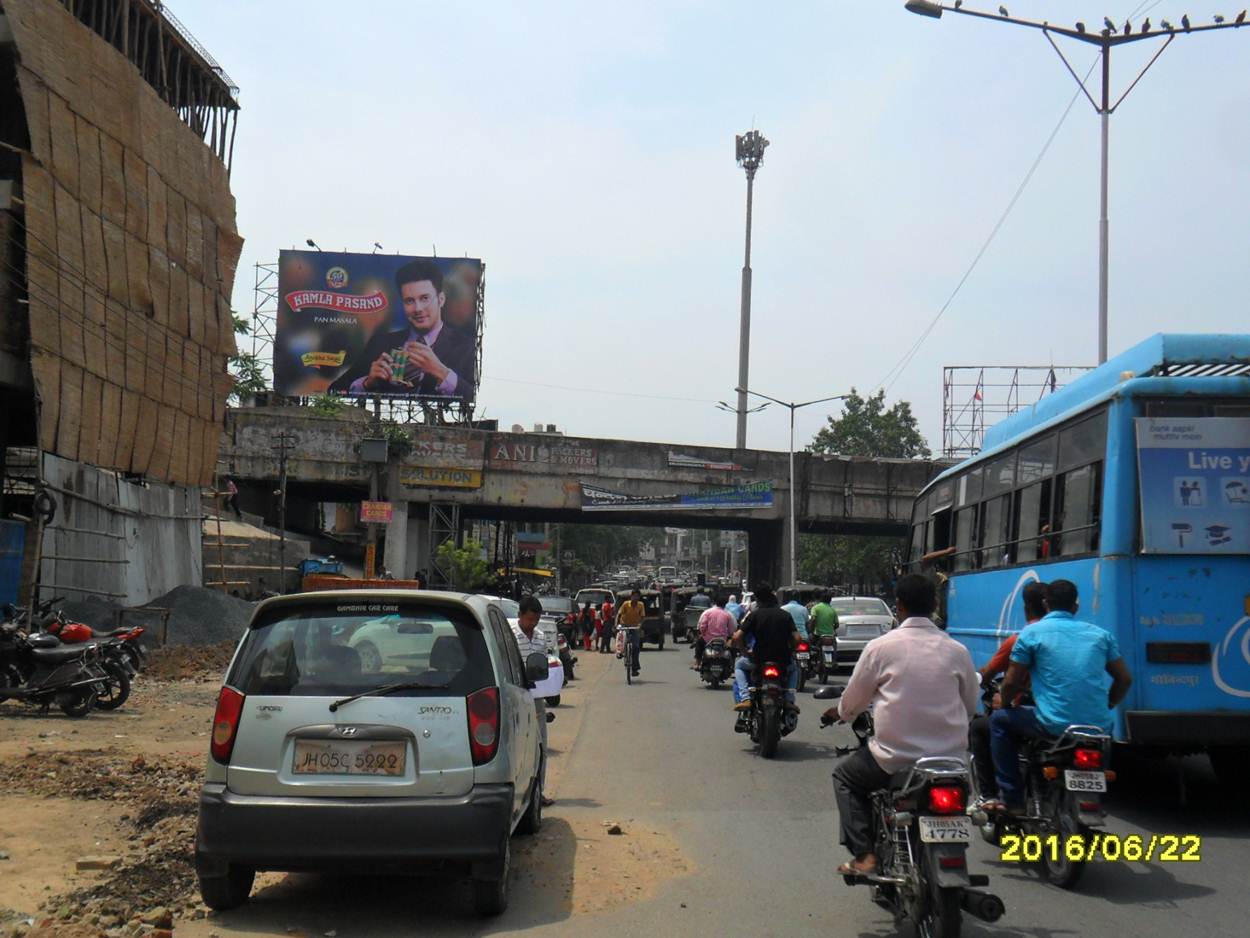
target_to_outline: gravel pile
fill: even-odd
[[[172,646],[154,649],[151,653],[143,673],[143,678],[159,681],[180,681],[185,680],[218,682],[222,679],[237,646],[235,641],[213,645],[195,646]]]
[[[66,602],[59,606],[69,620],[84,623],[96,630],[110,630],[117,627],[116,612],[123,606],[96,596],[89,596],[85,599]]]
[[[176,588],[147,604],[146,608],[166,608],[170,610],[167,645],[214,645],[238,641],[251,617],[254,604],[213,589],[186,585]],[[159,645],[159,632],[154,631],[150,648]],[[159,631],[159,617],[154,617],[153,628]]]

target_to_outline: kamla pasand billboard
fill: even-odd
[[[279,261],[279,295],[273,366],[275,391],[281,395],[300,396],[329,392],[355,395],[441,398],[451,401],[473,401],[476,392],[480,328],[484,291],[484,265],[478,259],[282,250]]]

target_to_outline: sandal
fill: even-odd
[[[849,875],[853,876],[862,875],[870,875],[875,873],[877,869],[877,863],[868,864],[864,864],[857,860],[852,860],[838,866],[836,872],[841,875]]]

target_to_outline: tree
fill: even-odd
[[[487,583],[489,571],[487,562],[482,559],[482,546],[475,541],[469,540],[464,543],[463,547],[457,547],[453,541],[447,541],[440,545],[436,552],[438,565],[448,576],[452,590],[470,592],[474,592],[480,589]]]
[[[886,409],[883,389],[865,399],[854,390],[844,402],[842,415],[828,417],[826,426],[819,430],[808,448],[811,452],[878,458],[928,458],[932,454],[907,401],[898,401]],[[902,557],[902,544],[899,538],[889,537],[801,535],[799,547],[799,575],[809,581],[846,586],[858,592],[874,590],[888,581]]]
[[[635,562],[641,548],[655,536],[653,529],[615,525],[593,524],[562,524],[558,526],[561,551],[572,551],[576,560],[601,570],[618,561]]]
[[[229,362],[230,373],[234,380],[234,385],[229,396],[230,400],[237,403],[241,397],[253,395],[267,390],[269,386],[263,365],[258,356],[250,353],[241,353],[230,357]]]
[[[867,398],[861,397],[854,388],[843,404],[843,414],[827,418],[827,425],[819,430],[808,449],[813,452],[882,458],[928,458],[932,454],[907,401],[899,401],[887,410],[884,401],[884,389]]]

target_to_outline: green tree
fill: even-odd
[[[593,524],[560,524],[559,529],[559,542],[561,551],[572,551],[576,560],[601,570],[621,561],[632,563],[637,559],[640,549],[655,537],[654,529],[615,525]]]
[[[237,403],[241,397],[252,395],[265,391],[269,386],[263,365],[258,356],[250,353],[241,353],[229,358],[229,371],[234,380],[234,385],[228,398],[232,402]]]
[[[818,431],[808,449],[812,452],[878,458],[929,458],[931,452],[907,401],[897,401],[887,409],[883,390],[865,398],[852,389],[840,415],[830,415],[826,425]],[[889,580],[895,567],[902,559],[902,539],[892,537],[832,535],[799,535],[799,577],[812,582],[844,586],[859,591],[871,591]]]
[[[457,547],[453,541],[446,541],[437,548],[436,555],[439,568],[447,574],[452,589],[457,591],[472,592],[479,590],[489,581],[489,570],[487,562],[482,559],[482,546],[475,541],[469,540],[461,547]]]
[[[931,452],[907,401],[897,401],[887,411],[884,399],[884,389],[865,399],[854,388],[843,404],[843,414],[827,418],[827,425],[819,430],[808,449],[813,452],[882,458],[929,458]]]
[[[251,333],[251,319],[232,310],[231,314],[233,325],[234,333],[245,335]]]
[[[309,409],[314,415],[324,417],[337,417],[345,406],[343,399],[333,394],[321,394],[311,398],[308,405]]]

